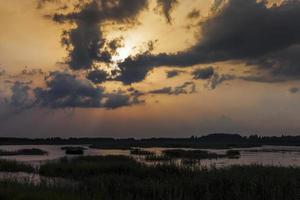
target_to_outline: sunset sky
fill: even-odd
[[[138,0],[0,0],[0,136],[25,137],[138,137],[187,137],[217,132],[269,135],[295,135],[300,133],[300,1],[296,0]]]

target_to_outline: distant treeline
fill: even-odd
[[[300,146],[300,136],[271,136],[260,136],[256,135],[246,136],[242,136],[238,134],[231,134],[219,133],[199,137],[193,136],[189,138],[155,138],[139,139],[131,138],[125,139],[103,138],[57,138],[59,137],[51,138],[41,138],[37,139],[21,138],[0,138],[0,145],[69,145],[67,144],[76,145],[83,144],[87,145],[91,145],[93,148],[110,149],[114,148],[119,149],[127,149],[133,147],[163,147],[186,148],[223,148],[246,147],[250,147],[266,145],[298,146]]]

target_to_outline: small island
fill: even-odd
[[[10,156],[27,155],[32,155],[30,156],[37,155],[47,155],[48,153],[49,152],[40,149],[34,148],[30,149],[22,149],[14,151],[0,150],[0,156]]]
[[[83,147],[65,146],[67,147],[62,147],[61,149],[65,151],[65,154],[70,155],[83,155],[85,150],[87,149]]]

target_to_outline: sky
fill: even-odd
[[[138,138],[153,137],[189,137],[193,135],[199,136],[211,133],[238,133],[242,135],[297,135],[300,131],[299,115],[300,111],[300,0],[96,0],[0,0],[0,137],[116,137],[121,138],[134,137]]]

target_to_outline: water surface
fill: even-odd
[[[206,166],[208,167],[212,165],[218,167],[233,165],[243,165],[258,164],[265,165],[288,166],[296,166],[300,167],[300,147],[269,146],[261,146],[263,147],[245,148],[237,148],[234,150],[240,150],[242,156],[238,159],[228,159],[226,158],[222,159],[202,160],[198,163],[202,166]],[[59,159],[66,156],[69,157],[75,157],[72,155],[66,155],[64,150],[60,148],[67,145],[6,145],[4,146],[0,146],[0,150],[15,151],[21,149],[26,149],[37,148],[48,152],[48,155],[30,155],[26,156],[22,155],[14,156],[0,156],[0,159],[7,159],[20,161],[28,163],[35,165],[38,165],[46,161]],[[120,155],[131,156],[129,150],[110,150],[92,149],[88,148],[88,145],[74,145],[77,146],[81,146],[87,149],[84,153],[84,155]],[[145,150],[153,152],[159,155],[167,148],[146,148]],[[200,149],[202,150],[206,150],[220,154],[224,154],[227,150],[211,149]],[[143,157],[139,156],[133,156],[139,160],[139,161],[143,160]]]

